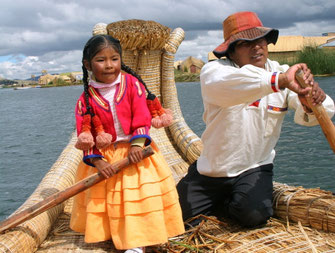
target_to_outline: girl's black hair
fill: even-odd
[[[91,116],[95,116],[89,103],[88,79],[88,72],[85,66],[84,61],[86,61],[90,64],[91,61],[96,54],[103,49],[110,46],[120,55],[121,59],[121,69],[137,78],[144,86],[149,96],[152,94],[148,89],[145,83],[139,75],[128,66],[123,63],[122,58],[122,50],[121,45],[119,40],[109,35],[95,35],[87,41],[83,51],[82,64],[84,89],[87,114],[91,114]]]

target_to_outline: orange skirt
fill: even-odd
[[[70,224],[71,229],[78,232],[85,233],[85,242],[92,243],[112,239],[114,244],[117,249],[127,249],[164,243],[171,237],[184,233],[184,226],[177,192],[172,174],[168,165],[156,145],[152,142],[151,146],[156,153],[136,164],[128,166],[112,177],[103,181],[74,197],[74,202]],[[102,150],[102,154],[108,162],[112,163],[127,157],[130,147],[130,143],[119,143]],[[81,161],[77,171],[76,181],[81,180],[92,174],[98,172],[96,168],[87,165]]]

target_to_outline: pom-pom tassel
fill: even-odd
[[[173,114],[171,110],[169,109],[162,109],[166,112],[164,112],[159,116],[161,120],[163,128],[164,127],[170,126],[173,122]]]
[[[112,140],[113,138],[111,134],[105,132],[102,124],[100,118],[96,115],[94,115],[92,119],[93,124],[96,132],[97,133],[96,140],[96,146],[98,149],[102,149],[108,147],[112,142]]]
[[[77,141],[75,145],[76,148],[82,150],[87,150],[94,146],[94,141],[93,137],[91,133],[91,115],[89,114],[85,114],[83,117],[82,127],[81,132],[78,136]]]
[[[158,99],[154,94],[150,93],[149,93],[147,97],[147,104],[152,117],[152,121],[151,122],[153,127],[157,128],[166,127],[172,124],[173,120],[173,116],[172,111],[168,109],[164,109]]]
[[[156,128],[160,128],[164,126],[163,125],[161,118],[158,116],[154,117],[156,118],[152,118],[151,122],[152,126]]]

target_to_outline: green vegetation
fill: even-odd
[[[18,83],[17,81],[5,79],[1,79],[0,81],[0,85],[9,86],[10,86],[14,85]]]
[[[299,52],[298,58],[299,62],[303,62],[307,64],[313,73],[316,75],[335,74],[335,51],[330,50],[326,50],[318,48],[314,48],[306,47],[300,54]]]
[[[62,80],[57,79],[59,80],[55,81],[52,81],[45,85],[42,85],[41,88],[59,87],[67,86],[82,85],[82,83],[74,83],[66,82]]]
[[[66,86],[70,85],[70,83],[63,80],[64,79],[57,78],[57,79],[49,83],[49,84],[47,85],[52,84],[56,86]]]
[[[296,58],[294,62],[290,62],[284,59],[279,62],[282,64],[286,63],[287,64],[292,65],[296,63],[306,63],[311,70],[314,75],[334,75],[335,73],[335,50],[331,50],[323,49],[315,47],[305,47],[302,51],[298,53]]]
[[[175,80],[175,82],[199,82],[200,80],[200,75],[198,74],[185,72],[178,70],[174,70]]]

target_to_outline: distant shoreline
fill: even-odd
[[[200,74],[190,73],[180,72],[182,73],[175,73],[175,82],[200,82]],[[75,86],[82,85],[82,83],[78,83],[80,84],[70,84],[58,85],[60,84],[39,85],[33,84],[35,85],[16,86],[12,85],[0,85],[0,88],[17,88],[22,87],[41,88],[61,87],[68,86]],[[313,76],[317,77],[326,77],[335,76],[335,74],[320,74],[316,75]]]

